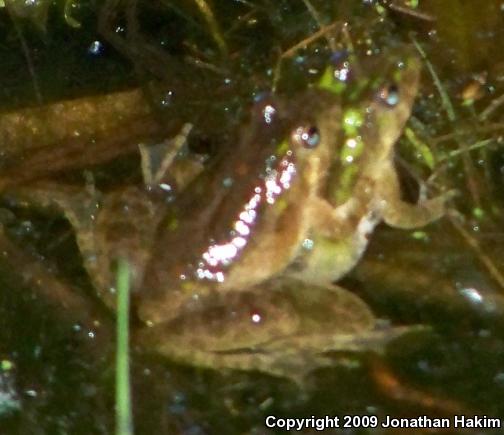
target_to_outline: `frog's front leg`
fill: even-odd
[[[216,369],[223,368],[246,370],[257,370],[298,381],[316,367],[334,365],[334,361],[325,354],[332,351],[348,351],[381,350],[386,342],[398,335],[398,331],[393,328],[378,330],[376,320],[366,304],[355,295],[339,287],[306,286],[298,280],[281,278],[264,283],[245,292],[228,293],[216,304],[216,294],[209,298],[208,305],[196,310],[188,309],[169,322],[143,328],[137,337],[138,341],[148,348],[154,348],[170,358],[183,363]]]
[[[388,168],[384,168],[378,181],[377,190],[378,197],[381,202],[380,207],[383,220],[389,225],[393,227],[405,229],[412,229],[424,226],[440,218],[445,214],[447,201],[454,196],[454,192],[450,191],[430,199],[422,199],[415,204],[412,204],[401,200],[401,194],[400,187],[396,171],[390,163]]]
[[[311,199],[307,205],[310,216],[311,228],[307,232],[308,238],[304,240],[295,259],[286,271],[287,276],[295,277],[309,283],[326,286],[336,281],[352,269],[361,257],[368,243],[369,236],[380,220],[380,215],[368,207],[368,198],[362,198],[355,196],[339,206],[335,207],[323,198],[316,197]]]

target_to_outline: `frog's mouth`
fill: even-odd
[[[389,159],[395,144],[399,138],[410,115],[418,89],[420,74],[420,68],[419,61],[413,57],[408,57],[404,61],[402,57],[395,61],[398,69],[392,75],[392,79],[383,83],[379,89],[375,92],[374,97],[366,110],[366,120],[361,131],[362,137],[367,146],[373,147],[372,153],[377,160]]]

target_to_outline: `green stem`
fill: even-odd
[[[128,264],[126,260],[121,259],[118,261],[117,276],[117,339],[116,362],[116,435],[133,435],[130,383],[129,374],[129,301],[130,277]]]

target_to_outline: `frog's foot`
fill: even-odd
[[[440,195],[430,199],[421,198],[415,205],[401,200],[401,194],[396,172],[391,168],[388,170],[384,170],[379,182],[379,199],[381,203],[379,206],[384,221],[389,225],[393,227],[405,229],[412,229],[424,226],[440,218],[446,214],[447,206],[447,202],[453,198],[456,194],[456,190],[450,190]]]
[[[216,369],[254,370],[291,379],[298,383],[302,382],[305,376],[316,368],[335,365],[337,361],[330,353],[341,352],[382,351],[389,341],[410,330],[403,328],[377,329],[378,323],[366,304],[355,295],[339,287],[326,288],[317,286],[306,288],[297,280],[280,279],[269,282],[271,288],[266,291],[256,288],[250,293],[229,293],[218,306],[207,306],[198,310],[188,310],[172,320],[140,331],[138,337],[138,343],[155,349],[169,358],[178,362]]]
[[[386,204],[383,210],[382,215],[385,222],[389,225],[393,227],[405,229],[412,229],[422,227],[444,216],[447,211],[447,202],[455,196],[454,191],[449,191],[436,197],[413,204],[398,200],[386,200]]]
[[[290,379],[301,386],[305,385],[309,375],[314,371],[321,368],[328,368],[347,363],[349,359],[358,364],[360,354],[367,352],[382,354],[386,351],[388,344],[405,335],[425,331],[426,327],[420,325],[398,327],[376,327],[371,330],[353,334],[341,335],[327,333],[323,335],[314,336],[308,335],[301,339],[297,337],[295,343],[297,349],[292,347],[292,338],[281,339],[267,344],[260,348],[259,353],[262,358],[258,361],[264,368],[260,370],[276,376]],[[291,348],[290,352],[284,351]]]
[[[99,254],[95,238],[96,217],[99,209],[99,196],[97,192],[92,192],[88,189],[57,183],[45,182],[47,183],[38,183],[36,187],[32,186],[27,187],[21,186],[13,188],[3,195],[4,199],[13,207],[26,208],[38,208],[50,213],[62,214],[69,222],[73,228],[82,258],[90,276],[104,276],[98,272],[101,268],[102,260]]]
[[[170,186],[170,190],[174,187],[178,190],[183,190],[202,170],[201,162],[181,156],[188,137],[193,127],[191,123],[185,123],[178,135],[173,138],[157,144],[148,146],[144,144],[139,144],[139,150],[141,158],[141,165],[144,182],[146,186],[152,187],[167,184],[171,180],[175,181],[175,186]],[[162,188],[167,188],[168,186],[162,186]]]
[[[28,187],[21,186],[12,188],[8,192],[3,194],[4,199],[13,207],[24,208],[38,208],[64,215],[68,220],[77,233],[86,234],[92,232],[97,211],[99,207],[99,199],[96,192],[92,193],[88,190],[73,186],[65,185],[58,183],[45,182],[47,183],[38,183],[36,187],[32,186]]]

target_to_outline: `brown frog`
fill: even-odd
[[[73,225],[83,260],[100,298],[111,308],[115,308],[114,263],[119,258],[127,259],[133,279],[132,295],[134,311],[145,326],[138,332],[138,339],[174,360],[202,366],[253,369],[292,378],[329,362],[326,351],[341,350],[380,349],[386,341],[403,332],[401,328],[381,329],[366,304],[347,290],[332,284],[355,266],[366,248],[370,234],[380,221],[399,228],[417,228],[443,216],[446,195],[412,204],[403,202],[393,160],[394,146],[409,116],[417,89],[420,67],[417,59],[406,53],[389,53],[381,64],[378,77],[367,77],[348,85],[343,69],[329,69],[318,85],[289,100],[274,96],[259,98],[253,106],[249,120],[236,143],[186,185],[171,203],[166,198],[172,187],[148,171],[149,188],[131,186],[114,192],[92,194],[70,187],[47,183],[36,188],[18,188],[15,195],[28,204],[59,208]],[[144,164],[153,157],[143,148]],[[175,140],[183,142],[184,134]]]

